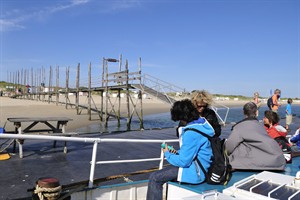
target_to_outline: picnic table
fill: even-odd
[[[14,123],[15,129],[15,133],[18,134],[34,133],[39,132],[45,132],[43,133],[58,135],[56,134],[64,135],[66,132],[66,126],[69,121],[72,121],[72,119],[65,117],[20,117],[16,118],[7,118],[8,121]],[[19,157],[23,159],[23,146],[24,140],[17,140],[17,141],[19,145]],[[44,124],[43,128],[37,128],[33,129],[38,123]],[[66,143],[65,141],[64,148],[64,153],[67,153],[67,148]],[[54,141],[53,147],[57,146],[56,145],[56,141]],[[15,140],[14,146],[14,150],[15,152],[16,142]],[[56,125],[54,125],[50,123],[54,123]]]

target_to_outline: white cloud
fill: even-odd
[[[89,0],[71,0],[72,4],[75,5],[84,4],[89,2]]]
[[[20,29],[24,29],[25,27],[19,24],[18,21],[14,20],[16,21],[12,20],[6,20],[0,19],[0,32],[2,32],[11,30]]]
[[[116,1],[113,1],[113,4],[112,9],[115,10],[126,9],[138,6],[140,5],[140,1],[138,0],[120,0]]]
[[[51,14],[53,14],[74,7],[86,4],[91,0],[71,0],[66,4],[58,4],[54,6],[50,6],[43,8],[39,8],[39,10],[30,11],[26,10],[14,9],[10,11],[6,11],[1,17],[0,22],[0,32],[22,29],[24,29],[25,28],[24,23],[25,22],[32,19],[37,18],[35,17],[43,18]],[[22,14],[22,10],[23,12],[24,13],[28,13],[30,14]]]
[[[93,4],[92,7],[95,8],[100,8],[100,13],[108,13],[120,11],[129,9],[141,6],[141,0],[117,0],[109,1],[87,0],[71,0],[67,1],[58,1],[59,3],[55,5],[43,7],[33,8],[33,6],[26,10],[19,9],[15,8],[11,10],[6,10],[2,15],[0,19],[0,32],[23,29],[27,28],[24,25],[26,21],[40,19],[45,19],[47,16],[73,8],[83,6],[89,4]]]

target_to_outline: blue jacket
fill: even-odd
[[[205,118],[200,118],[186,125],[188,126],[179,128],[180,140],[180,149],[177,155],[169,152],[165,152],[165,157],[169,163],[175,166],[179,167],[177,181],[186,183],[197,184],[202,182],[205,180],[205,176],[200,167],[195,160],[195,157],[197,157],[207,172],[207,170],[211,163],[212,151],[209,140],[205,137],[198,133],[192,130],[184,131],[187,128],[194,128],[205,133],[209,136],[214,136],[214,130],[211,125],[207,122]]]

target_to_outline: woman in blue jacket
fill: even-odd
[[[195,160],[196,156],[199,159],[206,171],[210,167],[212,154],[212,151],[210,143],[208,139],[195,131],[189,130],[185,131],[186,128],[192,128],[197,129],[211,137],[214,136],[214,130],[211,125],[207,122],[205,118],[199,117],[199,113],[190,100],[176,101],[171,109],[171,116],[173,121],[180,121],[181,125],[185,126],[178,128],[180,149],[177,151],[169,151],[167,147],[168,145],[163,149],[164,155],[167,160],[171,165],[161,170],[155,172],[150,175],[149,179],[147,195],[147,200],[158,200],[162,199],[163,184],[169,181],[176,181],[193,184],[198,184],[205,181],[205,175]]]

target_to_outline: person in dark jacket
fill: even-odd
[[[213,101],[212,96],[210,93],[204,90],[200,90],[202,91],[197,91],[193,92],[191,100],[193,104],[197,109],[199,113],[200,116],[205,118],[211,125],[213,128],[215,132],[214,138],[215,137],[219,137],[221,134],[221,126],[218,119],[216,114],[215,111],[210,108],[211,105]]]

